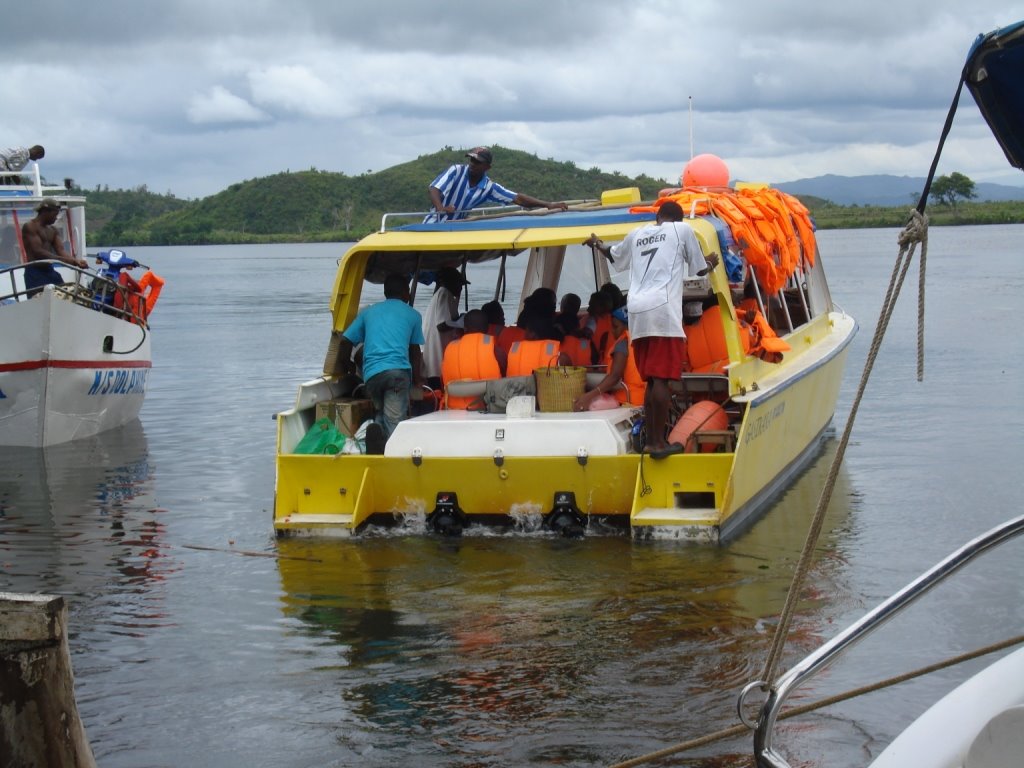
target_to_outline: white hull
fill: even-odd
[[[0,430],[0,445],[44,447],[94,435],[137,419],[143,403],[151,361],[148,329],[66,299],[50,285],[34,298],[0,306]]]
[[[893,741],[872,764],[870,768],[1004,768],[1024,764],[1024,649],[1020,649],[987,667],[946,695],[916,720]]]

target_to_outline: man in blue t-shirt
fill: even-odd
[[[367,428],[366,443],[367,453],[383,453],[383,446],[399,423],[408,416],[411,384],[421,384],[421,346],[424,342],[420,314],[408,304],[409,292],[407,278],[393,273],[384,280],[385,300],[362,310],[342,335],[339,351],[344,373],[353,373],[356,368],[350,357],[355,344],[363,343],[362,362],[363,380],[375,410],[374,422]]]
[[[563,202],[549,203],[527,195],[509,190],[486,177],[494,156],[488,147],[476,147],[465,154],[470,163],[452,165],[431,182],[429,193],[433,209],[424,219],[425,223],[465,218],[470,210],[487,202],[519,205],[525,207],[543,207],[549,209],[567,210],[567,205]]]

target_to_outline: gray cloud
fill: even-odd
[[[440,6],[415,0],[345,3],[328,0],[170,0],[158,4],[105,0],[36,0],[5,17],[0,143],[47,145],[46,173],[73,176],[84,185],[136,186],[192,197],[208,195],[246,178],[312,167],[354,173],[384,168],[442,147],[497,143],[582,165],[676,179],[689,153],[689,104],[692,96],[695,151],[721,154],[737,177],[783,181],[823,173],[924,175],[969,47],[977,34],[1024,18],[1024,2],[993,0],[982,10],[947,0],[829,4],[783,0],[772,3],[656,0],[626,4],[609,0],[523,0],[514,4],[450,2]],[[966,93],[939,172],[961,170],[976,179],[1021,183],[1019,171],[1009,168]]]

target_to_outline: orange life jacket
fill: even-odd
[[[118,283],[123,288],[115,291],[112,305],[115,309],[127,311],[125,318],[134,323],[139,321],[139,317],[143,322],[146,317],[146,300],[142,293],[142,287],[126,272],[121,272],[118,278]]]
[[[441,370],[442,381],[446,384],[453,381],[470,379],[475,380],[487,380],[500,378],[501,374],[499,365],[495,356],[495,341],[492,336],[481,333],[468,333],[447,345],[444,352]],[[447,408],[452,409],[465,409],[474,398],[470,397],[458,397],[449,395],[446,400]]]
[[[678,202],[686,214],[715,215],[726,222],[745,259],[769,294],[777,293],[800,265],[801,254],[813,267],[816,251],[814,228],[808,210],[796,197],[768,187],[754,189],[724,190],[665,189],[655,204],[630,208],[631,212],[654,212],[667,200]]]
[[[560,350],[570,357],[572,365],[577,366],[590,366],[594,363],[592,355],[592,346],[590,340],[571,335],[566,335],[561,343]]]
[[[531,375],[538,368],[557,366],[560,352],[560,342],[552,340],[524,340],[513,343],[508,354],[507,377]]]
[[[786,341],[780,338],[759,309],[755,299],[749,298],[741,301],[737,307],[740,318],[749,324],[753,332],[754,343],[750,349],[750,353],[766,361],[776,363],[781,361],[783,352],[790,351],[791,347]]]
[[[686,327],[688,353],[691,370],[695,372],[721,373],[730,362],[725,336],[720,307],[715,305],[703,311],[700,320]],[[740,320],[740,337],[744,354],[748,354],[754,342],[749,325]]]
[[[141,276],[138,285],[141,293],[145,296],[146,316],[152,313],[161,291],[166,281],[154,273],[150,269]]]
[[[647,385],[640,374],[636,365],[633,349],[628,331],[624,331],[618,339],[613,339],[609,345],[604,360],[607,372],[611,370],[614,348],[620,340],[624,338],[628,351],[626,365],[623,371],[622,380],[628,390],[628,398],[626,391],[621,388],[614,388],[610,393],[621,403],[642,406],[644,402]]]
[[[603,359],[609,344],[612,339],[611,318],[609,314],[594,317],[595,323],[595,328],[592,338],[592,342],[597,352],[598,359]]]
[[[497,337],[497,346],[502,349],[507,353],[511,348],[514,342],[524,340],[526,333],[525,329],[512,325],[514,326],[506,326]]]

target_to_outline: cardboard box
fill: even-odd
[[[318,402],[316,406],[316,419],[329,418],[333,421],[337,429],[346,436],[353,437],[361,424],[368,419],[372,418],[374,414],[372,402],[368,399],[339,398],[334,400]]]

